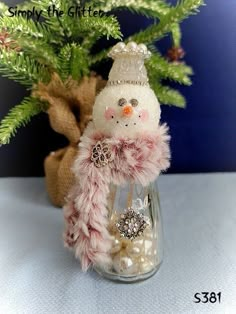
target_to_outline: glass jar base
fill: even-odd
[[[159,269],[162,263],[161,261],[159,264],[154,267],[151,271],[145,273],[134,275],[120,275],[116,273],[102,270],[101,268],[95,266],[94,269],[97,273],[105,278],[109,279],[109,280],[121,282],[130,283],[141,281],[145,280],[153,276]]]

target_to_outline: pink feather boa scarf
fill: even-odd
[[[65,227],[64,238],[65,247],[66,246],[74,249],[75,256],[80,259],[83,271],[86,271],[90,265],[98,265],[104,267],[110,263],[109,251],[111,247],[112,240],[107,228],[108,224],[107,199],[109,192],[109,187],[110,183],[118,185],[122,185],[129,181],[141,184],[145,186],[154,181],[160,173],[169,167],[169,161],[170,157],[168,128],[165,124],[158,127],[158,131],[154,134],[143,134],[136,139],[120,138],[109,138],[94,129],[92,121],[86,129],[79,145],[80,150],[73,167],[77,182],[68,196],[67,202],[64,208]],[[93,149],[97,142],[104,141],[109,145],[113,160],[101,167],[96,167],[94,163],[91,159]]]

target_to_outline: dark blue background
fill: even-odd
[[[236,63],[235,59],[236,55],[236,0],[206,0],[207,6],[202,8],[200,14],[187,20],[182,24],[183,34],[183,39],[182,43],[187,53],[185,61],[193,66],[195,74],[193,78],[193,86],[189,88],[180,88],[186,96],[188,102],[187,109],[183,110],[168,107],[163,107],[163,113],[162,118],[170,124],[172,136],[172,170],[176,172],[234,171],[236,170]]]
[[[195,74],[193,78],[193,86],[187,87],[177,86],[187,98],[187,109],[181,109],[162,105],[162,120],[169,124],[172,137],[171,143],[172,157],[172,165],[169,172],[197,172],[236,171],[236,143],[235,139],[236,129],[236,63],[235,59],[236,53],[236,0],[206,0],[206,6],[201,8],[200,14],[192,17],[183,22],[182,26],[183,34],[182,45],[186,52],[185,62],[193,66]],[[47,116],[42,114],[33,120],[31,124],[24,129],[20,130],[10,145],[0,148],[0,175],[4,176],[43,175],[43,158],[52,150],[63,146],[67,143],[61,136],[56,134],[50,129]],[[14,105],[18,103],[26,93],[24,89],[17,84],[1,77],[0,82],[1,97],[0,118]],[[150,22],[143,17],[138,17],[128,13],[118,14],[122,25],[122,31],[127,35],[147,25]],[[171,44],[170,38],[166,37],[158,43],[158,48],[165,54]],[[105,76],[107,71],[103,71]]]

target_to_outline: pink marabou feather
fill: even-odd
[[[64,241],[65,245],[74,249],[76,257],[80,259],[82,268],[85,272],[91,264],[103,266],[109,265],[111,261],[108,253],[111,247],[112,240],[107,228],[108,224],[106,203],[109,192],[109,184],[112,183],[119,185],[123,185],[130,180],[145,186],[156,179],[160,172],[166,170],[169,166],[170,157],[168,128],[166,124],[159,126],[156,134],[143,134],[136,139],[120,138],[107,138],[95,130],[92,121],[86,129],[79,145],[80,149],[78,156],[74,162],[73,169],[77,182],[68,196],[67,203],[64,209],[65,226]],[[91,160],[91,154],[93,146],[100,140],[105,140],[109,145],[113,156],[113,160],[103,167],[97,168]]]

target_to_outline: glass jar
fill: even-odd
[[[108,199],[109,225],[108,224],[109,231],[113,238],[112,248],[109,253],[112,261],[111,265],[107,268],[95,267],[95,270],[100,274],[110,279],[125,282],[132,282],[142,280],[148,278],[157,272],[162,261],[163,254],[162,231],[162,222],[161,218],[159,197],[156,184],[152,182],[149,186],[145,187],[138,184],[129,183],[123,186],[110,185],[110,193]]]

